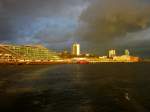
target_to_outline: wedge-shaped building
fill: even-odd
[[[4,44],[0,44],[0,57],[1,61],[3,59],[12,59],[10,58],[15,59],[27,60],[38,61],[36,60],[42,61],[46,61],[55,60],[59,59],[59,57],[57,53],[52,51],[41,45],[18,45]]]

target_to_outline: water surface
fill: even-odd
[[[126,64],[116,63],[104,64],[78,65],[19,65],[1,65],[0,68],[0,111],[3,112],[7,111],[22,112],[150,112],[150,72],[149,63],[134,63]]]

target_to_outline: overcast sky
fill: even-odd
[[[71,44],[74,42],[79,42],[82,48],[82,52],[89,52],[97,54],[106,55],[106,50],[113,48],[117,49],[119,52],[126,48],[130,50],[135,55],[145,56],[150,57],[150,4],[150,0],[0,0],[0,41],[4,43],[8,43],[35,44],[40,43],[45,45],[52,49],[57,50],[70,49]]]

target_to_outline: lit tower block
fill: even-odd
[[[80,54],[80,44],[76,43],[74,43],[72,47],[72,55],[79,56]]]
[[[130,56],[130,54],[129,50],[126,49],[125,51],[125,55],[128,56]]]
[[[113,57],[116,56],[116,50],[109,50],[109,57]]]

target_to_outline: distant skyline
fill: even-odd
[[[107,50],[113,48],[119,51],[126,49],[128,49],[136,55],[146,57],[150,57],[150,0],[0,0],[0,42],[5,42],[27,44],[36,44],[38,43],[43,44],[48,47],[55,50],[61,50],[65,49],[70,50],[72,43],[77,42],[81,44],[81,51],[90,52],[96,54],[105,55]]]

